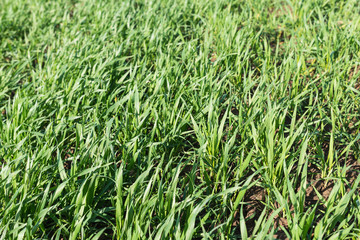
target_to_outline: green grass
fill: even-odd
[[[360,205],[358,167],[357,161],[360,156],[360,5],[359,0],[290,0],[286,1],[254,0],[88,0],[0,0],[0,239],[275,239],[358,239],[360,235]]]

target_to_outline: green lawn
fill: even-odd
[[[360,0],[111,0],[0,0],[0,239],[130,239],[297,239],[358,239],[360,235],[360,197],[359,193],[360,147]]]

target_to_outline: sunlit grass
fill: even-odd
[[[50,1],[40,0],[0,0],[0,239],[274,239],[357,239],[360,234],[359,178],[357,172],[360,153],[360,7],[359,1],[313,0],[302,1],[238,0],[195,1],[165,0],[86,1],[68,0]]]

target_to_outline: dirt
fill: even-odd
[[[244,217],[246,220],[247,233],[252,233],[256,224],[256,222],[260,216],[265,207],[262,201],[264,201],[266,196],[266,191],[267,190],[262,187],[255,185],[248,190],[247,190],[244,196],[244,202],[248,203],[244,206]]]
[[[317,194],[316,193],[317,190],[321,196],[326,200],[327,200],[332,190],[334,185],[334,181],[332,180],[327,181],[319,177],[319,179],[314,181],[306,190],[305,204],[306,206],[310,206],[314,204],[318,201],[320,200]]]
[[[306,190],[306,198],[305,202],[306,206],[310,206],[320,200],[314,189],[318,191],[325,200],[327,200],[334,186],[335,182],[334,180],[330,180],[322,178],[320,170],[315,166],[310,164],[309,167],[310,178],[307,182],[311,184]],[[347,162],[339,162],[339,166],[343,166],[345,163],[347,167],[350,167],[346,173],[345,177],[348,182],[347,189],[349,190],[354,182],[357,178],[359,174],[360,170],[360,164],[353,156],[349,156]]]
[[[349,74],[349,80],[352,80],[353,78],[353,77],[357,76],[357,75],[360,71],[360,65],[356,66],[355,66],[350,69]],[[359,80],[358,78],[357,80]],[[359,76],[358,77],[359,79]],[[360,83],[359,84],[360,86]]]
[[[215,52],[211,54],[211,58],[210,59],[211,63],[214,63],[217,59],[216,53]]]
[[[305,210],[320,201],[319,197],[316,191],[326,200],[328,199],[336,181],[326,179],[321,176],[321,171],[313,164],[309,164],[308,169],[308,185],[305,196]],[[266,190],[262,187],[258,186],[254,186],[245,193],[244,202],[248,203],[244,207],[244,216],[246,220],[247,230],[250,235],[253,232],[256,222],[265,207],[263,203],[266,197]],[[353,156],[349,156],[347,161],[339,164],[342,165],[351,166],[350,167],[346,174],[346,179],[348,182],[347,188],[349,192],[352,185],[358,176],[360,171],[360,164]],[[286,233],[282,229],[288,230],[288,223],[286,218],[284,218],[281,211],[274,219],[274,227],[278,230],[274,236],[277,239],[288,239]],[[323,205],[319,203],[317,211],[325,210]],[[280,206],[279,204],[275,203],[275,208]],[[238,221],[233,224],[237,225]]]
[[[277,8],[273,7],[268,10],[269,16],[274,16],[276,18],[283,16],[289,15],[293,17],[294,12],[291,6],[285,3],[284,3],[280,6],[282,7]]]
[[[347,181],[348,181],[351,186],[357,178],[359,174],[360,170],[360,163],[354,158],[356,157],[351,157],[346,163],[347,166],[351,166],[349,170],[347,171],[346,176],[345,175]]]
[[[70,170],[71,168],[72,162],[73,161],[69,159],[74,155],[75,150],[72,148],[73,149],[69,149],[63,154],[62,155],[64,156],[61,156],[64,161],[63,160],[63,165],[65,170]],[[52,153],[52,157],[54,158],[57,158],[57,151],[56,151]]]

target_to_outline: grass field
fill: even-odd
[[[360,155],[360,2],[356,0],[127,0],[120,1],[99,0],[0,0],[0,239],[130,239],[345,239],[360,239],[359,159]]]

